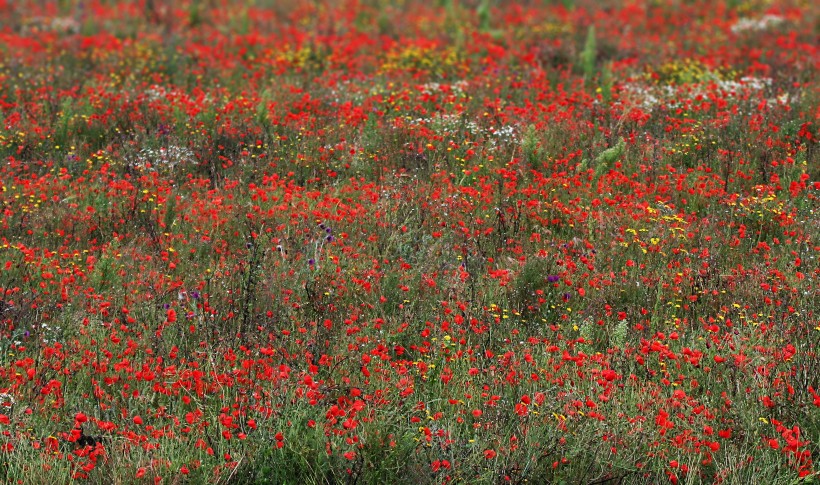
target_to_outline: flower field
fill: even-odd
[[[0,483],[272,483],[567,483],[815,483],[820,481],[820,103],[820,6],[805,0],[437,0],[286,0],[82,1],[3,1],[0,24]]]

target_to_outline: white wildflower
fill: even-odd
[[[741,18],[731,27],[731,31],[735,34],[746,32],[758,32],[767,30],[780,24],[786,20],[782,17],[777,15],[768,14],[758,18]]]

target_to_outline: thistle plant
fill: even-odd
[[[596,68],[597,46],[595,27],[593,24],[588,27],[586,38],[583,49],[580,55],[580,61],[584,79],[586,84],[590,86],[596,74]]]

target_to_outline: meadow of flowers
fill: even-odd
[[[0,482],[17,484],[78,483],[807,483],[820,481],[820,164],[819,7],[807,0],[521,0],[179,1],[3,1],[0,24]]]

